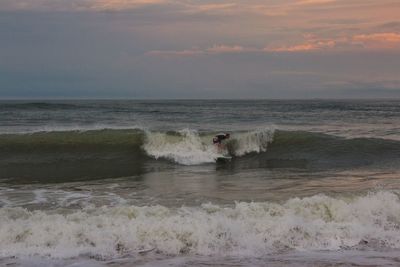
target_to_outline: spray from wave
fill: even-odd
[[[197,207],[168,208],[163,206],[140,207],[136,206],[124,206],[93,208],[71,211],[66,214],[52,211],[30,211],[20,208],[0,208],[0,257],[34,255],[67,258],[86,255],[104,258],[113,258],[119,255],[133,254],[143,250],[154,250],[158,253],[166,255],[188,254],[193,255],[257,255],[284,250],[299,250],[303,251],[324,250],[357,249],[361,247],[386,248],[400,248],[400,200],[398,192],[380,191],[366,195],[350,198],[337,198],[321,195],[304,198],[293,198],[284,203],[262,202],[256,203],[238,202],[231,207],[207,204]]]
[[[147,154],[157,159],[162,158],[168,159],[180,164],[187,165],[191,165],[215,162],[218,157],[223,153],[229,153],[235,156],[242,156],[246,154],[254,152],[258,153],[266,151],[268,144],[272,142],[274,131],[273,129],[268,129],[232,134],[232,138],[227,143],[227,147],[226,151],[218,151],[217,147],[211,143],[213,135],[199,135],[197,131],[188,129],[184,129],[175,134],[147,132],[143,148]]]
[[[154,133],[148,132],[143,147],[147,154],[156,158],[156,159],[161,158],[169,159],[181,164],[189,165],[214,162],[218,156],[218,151],[213,145],[207,144],[202,140],[196,131],[187,129],[178,132],[177,135],[170,135],[163,133]]]
[[[229,145],[233,155],[238,156],[242,156],[251,153],[255,152],[257,153],[266,152],[269,144],[273,141],[275,130],[272,128],[268,128],[263,130],[258,130],[236,134],[231,141]]]

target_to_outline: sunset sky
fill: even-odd
[[[400,0],[179,0],[0,0],[0,98],[228,98],[349,98],[400,97]]]

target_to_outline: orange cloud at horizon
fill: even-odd
[[[359,34],[352,36],[333,39],[318,39],[317,37],[313,36],[307,40],[303,43],[298,44],[290,46],[273,47],[269,47],[265,48],[265,51],[280,52],[303,52],[319,50],[354,50],[362,48],[363,49],[400,49],[400,34],[392,32],[388,32],[384,33]]]
[[[391,32],[387,32],[385,33],[361,34],[353,36],[353,41],[361,43],[365,48],[376,48],[387,49],[400,48],[400,34],[398,33]]]
[[[302,5],[306,5],[321,4],[332,3],[338,1],[336,0],[299,0],[297,3],[297,4]]]
[[[313,41],[291,46],[285,46],[281,47],[269,48],[268,47],[264,49],[265,51],[276,52],[303,52],[308,51],[319,50],[330,49],[335,47],[336,43],[334,40],[313,40]]]
[[[237,45],[232,46],[226,45],[215,45],[205,50],[212,53],[229,53],[242,52],[246,50],[244,47]]]
[[[249,47],[238,45],[215,45],[203,49],[196,47],[190,49],[178,50],[174,51],[170,50],[155,50],[147,53],[149,55],[176,56],[187,56],[238,53],[248,53],[261,52],[265,53],[270,52],[288,52],[292,53],[301,52],[324,51],[329,51],[333,50],[340,51],[349,51],[363,49],[371,50],[382,49],[400,49],[400,34],[396,33],[374,33],[370,34],[360,34],[352,36],[333,39],[320,39],[313,34],[305,35],[305,41],[298,44],[283,46],[268,46],[263,48]]]

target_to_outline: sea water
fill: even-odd
[[[375,265],[397,266],[400,259],[400,101],[394,100],[259,100],[223,100],[92,101],[0,101],[0,265],[25,266],[222,266],[290,266]],[[225,150],[221,152],[212,143],[213,136],[220,132],[229,132],[232,136],[225,144]],[[221,153],[230,154],[233,159],[228,162],[216,162]]]

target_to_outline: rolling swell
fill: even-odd
[[[143,163],[147,159],[141,148],[143,143],[144,133],[138,130],[95,130],[93,131],[41,132],[30,134],[12,134],[0,135],[0,178],[6,178],[20,182],[58,182],[128,176],[142,173]]]
[[[0,134],[0,178],[14,180],[31,182],[84,180],[139,175],[159,168],[183,165],[214,164],[218,154],[211,142],[214,133],[200,133],[187,129],[175,132],[154,132],[135,129],[117,130],[106,129],[102,130],[45,132],[29,134]],[[324,134],[301,131],[286,131],[266,129],[232,133],[232,139],[226,144],[230,154],[234,156],[232,162],[216,165],[217,167],[234,169],[257,168],[292,168],[313,169],[352,168],[366,166],[397,166],[400,156],[400,141],[372,138],[360,138],[348,139]]]
[[[257,155],[251,154],[243,158],[239,163],[240,167],[281,168],[313,168],[317,169],[336,168],[350,168],[374,165],[373,166],[378,167],[382,166],[389,167],[395,167],[399,161],[400,155],[400,142],[393,140],[374,138],[345,138],[319,133],[300,131],[275,131],[273,141],[269,144],[266,153],[261,153]]]

